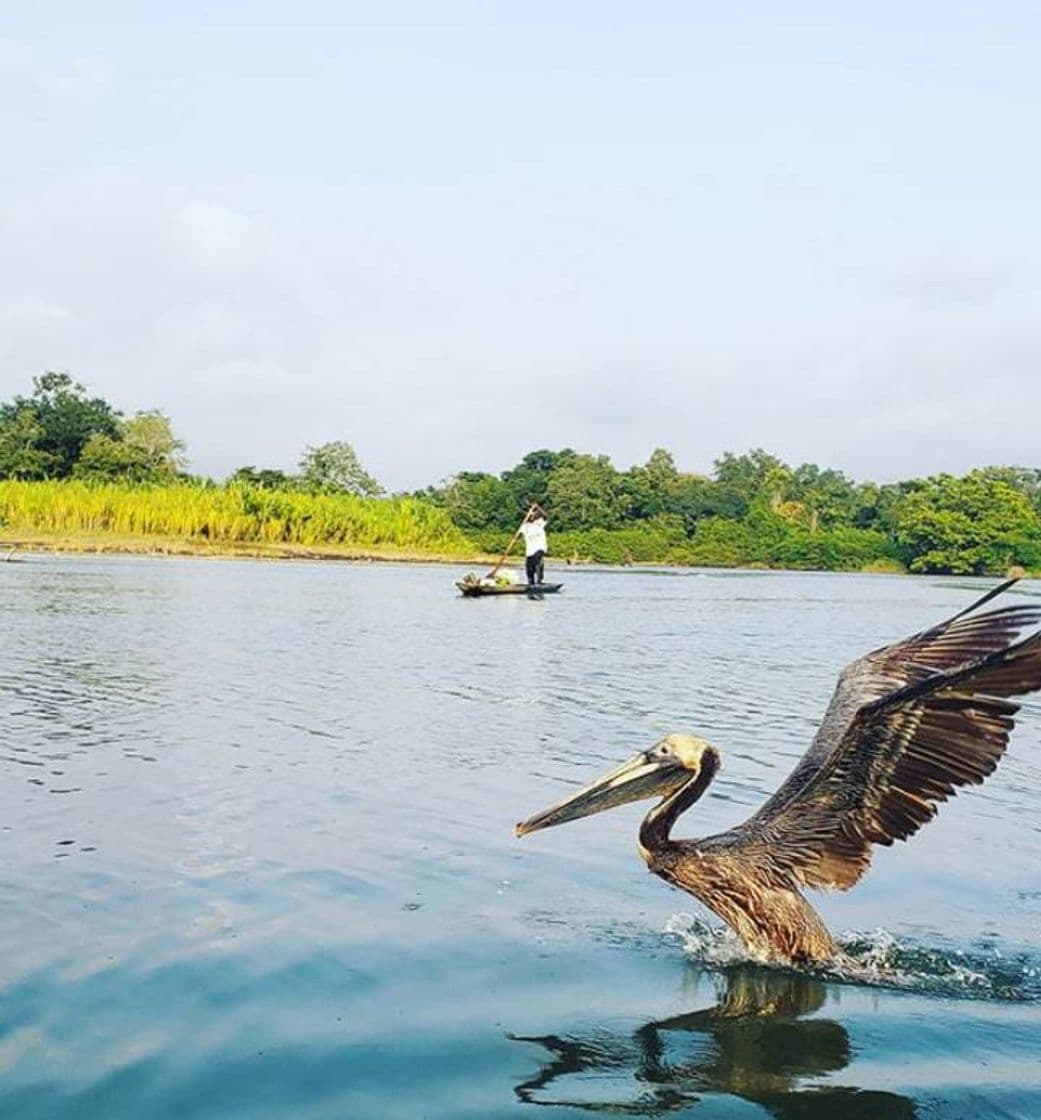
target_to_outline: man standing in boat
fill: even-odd
[[[531,587],[544,582],[543,562],[547,550],[546,527],[546,514],[536,502],[532,507],[520,528],[525,540],[527,586]]]

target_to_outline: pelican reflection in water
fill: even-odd
[[[1007,698],[1041,689],[1041,632],[1020,636],[1041,621],[1041,607],[1023,604],[977,614],[976,610],[1011,585],[1014,580],[997,587],[945,623],[859,658],[844,669],[813,744],[781,787],[751,819],[725,833],[698,840],[672,840],[675,820],[703,795],[720,766],[720,754],[712,744],[692,735],[671,735],[563,801],[517,825],[519,836],[641,799],[663,798],[642,820],[638,850],[652,872],[697,897],[735,931],[756,958],[781,962],[829,962],[840,956],[836,943],[799,888],[851,888],[868,869],[873,845],[907,839],[936,814],[936,808],[961,786],[982,783],[1004,753],[1019,705]]]
[[[910,1120],[917,1114],[914,1102],[897,1093],[832,1084],[832,1076],[846,1067],[854,1056],[848,1034],[840,1023],[814,1015],[826,1004],[826,986],[811,976],[746,967],[726,971],[718,1005],[707,1009],[647,1023],[629,1035],[597,1030],[581,1035],[508,1036],[516,1041],[538,1044],[550,1055],[538,1073],[515,1087],[515,1095],[524,1103],[614,1114],[652,1117],[689,1109],[705,1094],[730,1094],[761,1105],[772,1117],[805,1120],[878,1120]]]

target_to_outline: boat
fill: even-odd
[[[465,597],[474,597],[504,595],[524,595],[539,596],[543,594],[560,592],[564,583],[542,583],[529,586],[525,583],[511,583],[499,585],[484,584],[476,581],[458,580],[455,585]]]

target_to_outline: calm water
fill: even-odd
[[[1041,1117],[1041,714],[1028,707],[1006,760],[986,786],[961,796],[908,845],[878,853],[870,876],[850,894],[815,897],[856,954],[892,974],[887,987],[753,968],[688,898],[646,874],[634,851],[639,805],[516,842],[511,824],[670,730],[697,729],[725,751],[724,772],[678,831],[705,834],[741,820],[774,788],[809,741],[843,661],[964,606],[979,585],[958,581],[820,575],[567,572],[565,593],[542,602],[458,599],[445,568],[40,557],[0,568],[0,1112],[15,1118],[478,1118],[588,1115],[732,1117]]]

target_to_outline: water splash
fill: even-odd
[[[1041,954],[1027,950],[1002,950],[993,940],[965,949],[947,945],[931,947],[880,928],[873,931],[845,931],[837,940],[849,960],[824,969],[804,969],[824,978],[850,983],[878,986],[925,994],[1004,1001],[1041,1001]],[[728,927],[719,926],[682,912],[667,919],[662,932],[680,938],[687,953],[700,963],[721,967],[769,963],[752,954]]]
[[[715,925],[688,913],[678,913],[668,918],[662,930],[666,934],[676,936],[683,940],[685,951],[700,963],[718,966],[724,966],[752,963],[766,963],[759,960],[747,948],[736,934],[727,927]]]
[[[837,974],[855,981],[935,994],[1006,1001],[1041,1001],[1041,956],[1026,949],[1004,950],[992,941],[965,949],[951,945],[927,945],[905,937],[898,937],[882,927],[870,932],[845,931],[838,940],[855,965],[852,969],[836,970]]]

